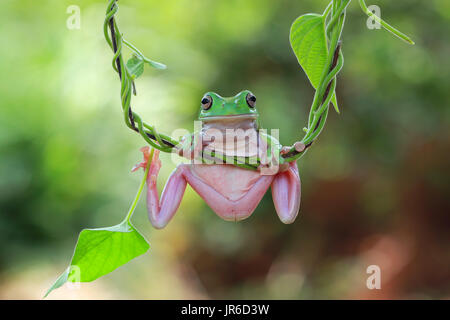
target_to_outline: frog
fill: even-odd
[[[305,145],[298,141],[292,146],[281,146],[277,139],[260,130],[259,113],[256,107],[256,97],[250,90],[244,90],[231,97],[223,97],[214,92],[208,92],[202,97],[198,119],[201,123],[201,129],[182,138],[179,144],[173,149],[181,156],[192,161],[179,164],[170,175],[160,197],[157,186],[157,180],[161,165],[159,150],[154,150],[152,159],[149,159],[151,152],[148,146],[141,149],[145,159],[134,167],[133,172],[140,168],[145,169],[150,161],[146,182],[147,188],[147,208],[149,220],[154,228],[162,230],[172,219],[180,206],[187,184],[193,189],[219,217],[227,221],[241,221],[251,216],[270,187],[275,210],[282,223],[291,224],[296,220],[300,208],[301,192],[301,182],[296,160],[285,162],[282,156],[294,147],[299,153],[305,149]],[[226,159],[256,159],[256,168],[245,168],[229,161],[211,161],[215,156],[215,160]],[[246,133],[233,138],[233,143],[222,143],[227,141],[228,133],[237,131]],[[197,161],[200,155],[215,155],[208,160]],[[221,155],[221,159],[216,156]]]

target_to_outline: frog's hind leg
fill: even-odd
[[[289,163],[289,169],[276,175],[271,186],[272,192],[272,196],[277,213],[282,222],[288,224],[293,223],[297,217],[300,205],[301,191],[301,185],[300,178],[296,161]]]
[[[154,154],[147,177],[147,206],[148,216],[151,223],[155,228],[160,229],[165,227],[175,214],[180,204],[186,188],[186,181],[182,172],[182,165],[178,166],[171,174],[165,186],[160,200],[158,196],[158,191],[156,183],[158,174],[161,167],[161,162],[159,159],[159,151],[155,150]],[[147,159],[143,162],[146,162],[139,166],[145,167]]]

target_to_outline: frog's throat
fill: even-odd
[[[219,121],[228,121],[233,122],[239,120],[255,120],[258,118],[258,114],[240,114],[238,115],[225,115],[215,116],[199,117],[199,118],[202,122]]]

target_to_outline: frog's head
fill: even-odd
[[[201,108],[199,118],[202,122],[214,121],[241,120],[257,120],[259,114],[256,109],[256,98],[249,90],[245,90],[232,97],[225,98],[213,92],[209,92],[204,95],[201,101]]]

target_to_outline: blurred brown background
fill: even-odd
[[[309,299],[450,298],[449,110],[450,2],[445,0],[377,1],[383,18],[414,38],[416,46],[408,46],[383,30],[370,30],[356,0],[350,4],[343,36],[345,67],[339,76],[337,93],[342,115],[331,112],[320,139],[299,162],[302,184],[302,203],[298,220],[292,225],[283,225],[277,218],[269,191],[251,218],[239,223],[222,222],[189,187],[177,215],[165,230],[153,230],[147,220],[144,200],[140,203],[132,221],[150,239],[151,251],[103,278],[75,289],[64,287],[51,294],[50,298],[140,299],[225,298]],[[68,264],[80,229],[113,225],[123,219],[143,173],[130,174],[130,167],[141,158],[139,149],[145,142],[123,124],[119,96],[120,83],[111,67],[112,55],[103,38],[102,27],[107,1],[2,1],[1,17],[0,71],[0,299],[39,299]],[[148,70],[137,83],[138,96],[133,101],[136,110],[161,132],[170,133],[177,128],[192,129],[202,94],[210,89],[228,97],[248,88],[257,96],[263,128],[279,128],[283,145],[300,139],[314,93],[289,46],[289,27],[296,17],[307,12],[322,12],[328,2],[323,0],[139,1],[122,0],[118,18],[123,34],[149,57],[169,65],[166,71]],[[367,266],[378,265],[381,269],[381,290],[366,289]],[[71,31],[66,26],[68,5],[77,4],[81,10],[81,29]],[[163,166],[159,181],[160,189],[175,166],[169,155],[162,155]]]

